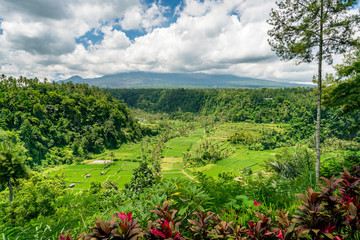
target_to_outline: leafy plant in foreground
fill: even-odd
[[[194,234],[195,239],[210,239],[209,234],[212,221],[211,220],[214,216],[216,214],[209,211],[204,213],[199,209],[198,208],[198,212],[194,212],[193,215],[194,215],[199,219],[197,220],[192,219],[187,221],[191,224],[193,225],[190,228],[190,229]]]
[[[132,220],[132,215],[133,214],[129,213],[126,215],[123,213],[117,213],[117,214],[121,221],[118,224],[117,233],[115,230],[113,239],[126,240],[135,240],[142,231],[142,230],[137,223],[139,221],[136,219]]]
[[[80,236],[74,239],[72,238],[70,233],[66,233],[68,234],[65,236],[61,233],[60,232],[59,240],[79,240],[83,237],[81,236]]]
[[[155,210],[151,210],[151,212],[154,212],[159,218],[154,223],[150,221],[149,220],[148,227],[148,233],[152,239],[170,239],[179,240],[181,239],[179,230],[180,222],[176,222],[176,220],[175,216],[178,211],[174,209],[170,209],[171,204],[167,201],[165,201],[161,207],[157,205]]]
[[[78,239],[85,240],[116,239],[125,239],[134,240],[141,236],[150,239],[170,239],[177,240],[184,239],[234,239],[238,240],[249,239],[265,239],[288,240],[303,239],[328,240],[359,239],[360,221],[360,166],[355,166],[349,171],[345,169],[340,180],[334,177],[330,179],[322,178],[325,184],[319,184],[321,191],[316,193],[311,187],[307,187],[306,194],[296,194],[302,200],[295,215],[289,216],[289,212],[284,213],[281,211],[277,214],[270,211],[266,214],[254,210],[257,220],[250,220],[248,226],[233,223],[235,221],[221,219],[222,215],[216,215],[210,211],[205,213],[198,208],[197,212],[193,213],[198,219],[187,220],[190,224],[189,229],[192,234],[187,238],[186,228],[180,232],[180,221],[176,215],[178,211],[171,208],[172,204],[167,201],[163,202],[162,206],[156,205],[156,209],[151,211],[159,217],[155,222],[149,221],[147,231],[138,227],[137,220],[132,220],[132,214],[119,213],[120,222],[116,222],[116,215],[109,221],[98,219],[92,233]],[[60,240],[72,240],[70,236],[60,235]],[[255,200],[254,204],[257,208],[261,203]],[[275,214],[275,221],[271,220]]]

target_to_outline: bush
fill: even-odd
[[[305,194],[296,194],[302,201],[295,214],[291,215],[287,212],[279,211],[275,217],[275,222],[270,216],[271,210],[265,214],[260,212],[260,202],[254,201],[254,209],[259,208],[253,211],[255,220],[250,220],[246,225],[237,225],[230,221],[226,221],[211,211],[205,212],[199,209],[192,214],[196,217],[188,220],[189,226],[180,226],[183,224],[176,215],[178,211],[171,208],[172,204],[166,201],[161,206],[155,206],[156,210],[151,210],[159,217],[155,222],[149,221],[147,230],[138,228],[137,221],[132,219],[132,214],[117,213],[122,221],[116,222],[116,215],[109,221],[98,220],[92,228],[93,232],[87,235],[83,234],[79,239],[137,239],[139,235],[146,236],[151,239],[170,239],[179,240],[186,236],[190,236],[185,239],[277,239],[285,240],[306,239],[359,239],[360,221],[360,166],[355,166],[349,171],[345,170],[340,174],[341,178],[332,177],[331,179],[322,178],[324,183],[319,185],[321,192],[316,192],[308,186]],[[238,201],[243,202],[249,202],[247,198],[239,196]],[[61,233],[59,240],[73,239],[68,235],[66,239]]]
[[[149,167],[147,163],[141,163],[139,167],[135,169],[134,168],[133,177],[130,181],[130,182],[125,185],[125,189],[131,192],[140,192],[145,188],[151,187],[155,181],[155,177],[152,169],[150,168]]]

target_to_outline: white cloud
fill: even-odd
[[[123,29],[128,30],[135,29],[139,29],[141,28],[142,16],[143,11],[140,7],[136,6],[127,11],[124,16],[123,20],[121,21],[121,25]]]
[[[0,15],[4,19],[0,26],[3,31],[0,40],[2,47],[0,51],[0,72],[9,75],[19,75],[45,77],[52,79],[58,73],[63,73],[65,78],[75,74],[85,77],[93,77],[125,71],[190,72],[224,73],[252,77],[285,81],[310,81],[317,70],[314,64],[305,64],[296,66],[292,63],[281,62],[271,50],[267,42],[269,26],[266,22],[271,8],[275,6],[275,0],[186,0],[181,8],[176,8],[177,20],[169,25],[164,15],[171,10],[161,5],[161,1],[157,1],[150,5],[143,5],[141,0],[65,0],[61,1],[37,0],[0,0]],[[103,33],[103,39],[97,43],[88,42],[89,46],[86,48],[74,40],[92,30]],[[125,30],[141,30],[144,35],[131,40],[119,27]],[[49,12],[39,13],[39,6],[47,8]]]
[[[123,18],[120,22],[121,27],[125,30],[140,30],[144,29],[148,32],[152,30],[155,27],[161,26],[167,19],[162,15],[169,9],[154,2],[149,9],[144,6],[137,5],[131,8],[126,11]]]

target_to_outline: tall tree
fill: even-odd
[[[13,199],[13,190],[12,181],[23,177],[27,176],[27,171],[24,163],[27,157],[25,156],[26,151],[25,147],[21,144],[17,136],[0,130],[0,185],[6,185],[9,189],[9,201],[11,202]]]
[[[309,63],[316,60],[318,64],[317,85],[317,107],[316,130],[316,179],[319,179],[320,165],[320,134],[322,83],[323,60],[325,60],[328,64],[332,63],[334,54],[342,54],[353,44],[354,40],[353,38],[356,26],[359,22],[359,15],[349,12],[357,4],[358,0],[285,0],[277,3],[278,9],[272,9],[268,23],[272,25],[272,29],[268,31],[269,39],[269,43],[278,56],[287,61],[293,59],[297,59],[296,63],[299,64],[303,62]]]

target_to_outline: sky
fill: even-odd
[[[267,40],[267,32],[270,27],[266,22],[269,17],[270,10],[275,6],[275,0],[59,0],[0,0],[0,73],[9,76],[19,76],[45,78],[52,80],[66,79],[77,74],[83,78],[96,77],[123,72],[140,71],[186,73],[233,74],[239,76],[289,82],[311,82],[316,72],[316,63],[296,65],[292,62],[283,62],[272,52]],[[325,71],[331,71],[331,67],[327,66]]]

